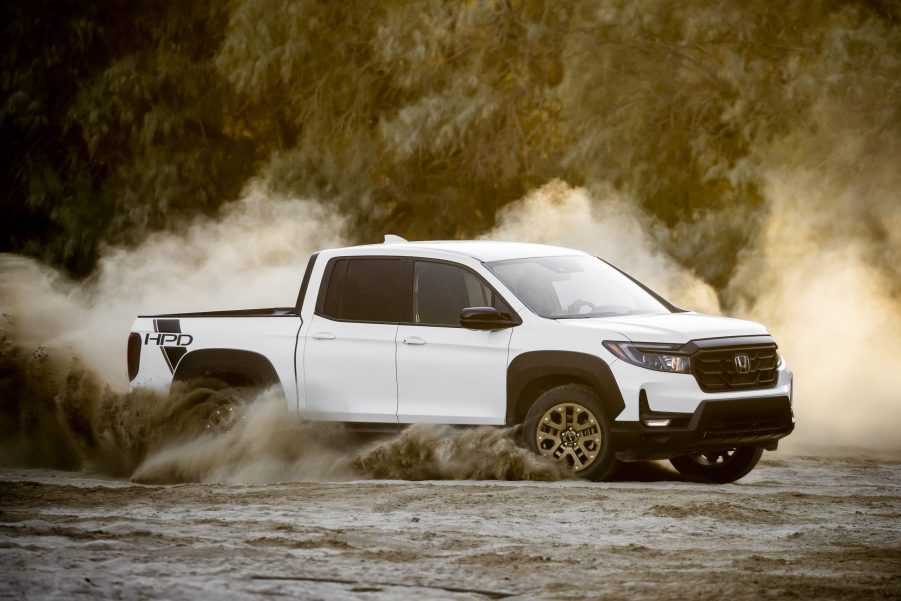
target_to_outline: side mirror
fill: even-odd
[[[520,324],[518,322],[507,318],[492,307],[470,307],[462,310],[460,316],[460,322],[462,326],[468,329],[479,330],[497,330],[512,327]]]

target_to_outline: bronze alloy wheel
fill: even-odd
[[[555,405],[546,411],[540,419],[535,432],[537,448],[540,454],[566,462],[574,472],[579,472],[589,467],[598,458],[603,440],[603,435],[596,416],[588,409],[578,403],[564,402]]]

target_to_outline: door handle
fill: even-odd
[[[312,339],[323,340],[333,340],[337,337],[333,334],[328,332],[318,332],[311,335]]]
[[[425,345],[427,341],[419,337],[414,336],[412,337],[403,339],[402,342],[408,345]]]

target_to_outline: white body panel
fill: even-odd
[[[140,334],[143,340],[149,335],[151,343],[143,345],[139,373],[131,383],[131,388],[148,388],[167,392],[173,377],[173,370],[177,365],[170,367],[161,348],[152,341],[158,335],[153,321],[167,320],[179,322],[181,333],[191,335],[191,344],[182,347],[188,352],[207,349],[229,349],[238,348],[259,354],[268,359],[277,373],[290,405],[296,407],[297,391],[294,370],[294,355],[298,330],[301,324],[300,319],[295,316],[268,316],[264,317],[182,317],[174,318],[162,317],[156,320],[151,317],[139,317],[134,323],[131,331]]]
[[[532,313],[482,262],[540,256],[585,255],[579,251],[539,245],[486,242],[435,242],[427,243],[394,243],[322,251],[314,264],[299,316],[269,317],[167,317],[179,320],[181,331],[194,337],[187,351],[221,348],[251,351],[267,358],[277,373],[290,405],[313,419],[394,423],[427,422],[461,424],[505,424],[507,405],[507,368],[520,354],[536,351],[580,352],[604,360],[612,371],[626,407],[613,418],[619,421],[638,421],[638,395],[645,390],[651,411],[693,412],[703,400],[791,396],[791,373],[784,364],[778,369],[778,382],[773,388],[713,394],[702,392],[693,375],[658,372],[618,360],[602,344],[604,340],[663,343],[684,343],[699,339],[769,334],[762,325],[746,321],[686,312],[611,318],[547,319]],[[436,259],[456,263],[474,270],[505,299],[522,320],[522,325],[492,332],[411,324],[373,324],[330,320],[314,313],[325,268],[332,257],[393,256]],[[162,352],[144,344],[138,373],[131,386],[167,390],[174,375]],[[132,329],[143,336],[155,333],[153,319],[141,317]],[[426,344],[404,344],[417,338]]]
[[[704,315],[692,312],[653,315],[584,319],[559,320],[558,323],[564,326],[587,330],[595,329],[604,334],[613,331],[619,332],[627,339],[633,341],[661,343],[685,343],[691,340],[733,336],[769,335],[768,331],[761,325],[753,322],[731,318]]]
[[[625,409],[615,420],[620,421],[635,421],[639,419],[638,404],[640,391],[644,389],[648,399],[649,408],[653,411],[666,412],[692,413],[702,401],[724,399],[759,398],[785,396],[791,397],[792,375],[785,365],[777,369],[778,375],[776,386],[770,388],[719,393],[704,393],[692,374],[671,374],[653,371],[618,360],[613,362],[610,366],[624,399]]]
[[[508,349],[512,330],[478,331],[460,328],[401,325],[398,330],[397,361],[398,400],[397,416],[400,423],[425,422],[459,424],[503,424],[506,410],[506,378]]]
[[[302,343],[306,401],[305,415],[313,419],[366,422],[396,422],[398,388],[395,367],[397,325],[361,323],[344,323],[313,315]]]

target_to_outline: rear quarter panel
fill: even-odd
[[[179,363],[189,353],[204,349],[231,349],[255,352],[267,358],[277,373],[290,407],[296,408],[298,396],[294,364],[297,336],[302,320],[296,316],[267,316],[261,317],[140,317],[134,322],[131,331],[139,334],[142,340],[140,367],[137,375],[131,383],[131,389],[144,388],[168,392]]]

